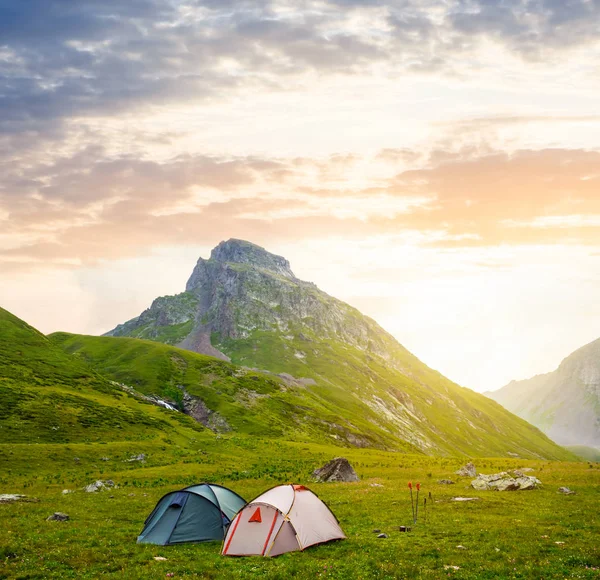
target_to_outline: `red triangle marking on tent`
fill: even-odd
[[[260,507],[257,507],[257,508],[251,517],[248,521],[251,522],[255,522],[262,523],[262,521]]]

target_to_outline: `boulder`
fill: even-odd
[[[330,461],[324,466],[314,471],[312,475],[317,482],[356,482],[360,479],[346,458],[339,457]]]
[[[469,462],[458,470],[455,473],[460,476],[471,477],[475,477],[477,476],[477,472],[475,467],[473,463]]]
[[[508,473],[504,472],[489,475],[479,474],[476,479],[471,482],[471,487],[477,490],[482,491],[494,490],[495,491],[507,491],[528,490],[535,489],[541,485],[541,481],[533,476],[522,475],[515,478]]]
[[[70,519],[68,514],[60,512],[56,512],[50,516],[45,520],[49,521],[67,521]]]

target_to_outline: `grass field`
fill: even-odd
[[[543,489],[525,492],[477,492],[467,488],[469,480],[453,475],[464,459],[404,455],[375,450],[353,449],[259,439],[246,436],[217,436],[201,432],[190,441],[179,437],[160,446],[153,442],[46,444],[0,444],[0,493],[24,493],[40,502],[0,504],[0,578],[36,579],[47,578],[346,578],[350,579],[401,578],[600,578],[600,463],[571,463],[513,459],[475,459],[477,470],[487,473],[529,466],[544,484]],[[214,543],[163,547],[135,544],[145,518],[165,492],[204,480],[228,485],[248,500],[277,483],[294,482],[307,484],[333,509],[349,539],[274,558],[228,558],[220,556],[220,544]],[[311,471],[340,453],[349,458],[362,480],[356,484],[311,484]],[[407,481],[422,482],[422,497],[431,493],[425,522],[422,503],[417,524],[410,533],[400,533],[397,526],[411,524],[411,506]],[[112,479],[119,488],[92,494],[77,489],[97,479]],[[70,514],[70,522],[48,522],[45,518],[57,510]],[[564,484],[577,492],[569,497],[556,492]],[[145,463],[126,461],[140,452],[148,455]],[[480,497],[476,502],[453,502],[455,496]],[[456,485],[437,484],[442,477],[456,480]],[[388,539],[377,539],[376,528],[388,534]],[[76,489],[74,493],[63,495],[62,489]],[[155,556],[165,557],[167,561],[154,561]]]

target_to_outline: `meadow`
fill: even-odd
[[[265,439],[238,435],[215,435],[201,432],[191,438],[175,433],[172,440],[104,443],[0,444],[0,493],[22,493],[40,501],[0,504],[0,578],[31,579],[54,578],[266,578],[270,579],[309,578],[366,579],[419,578],[493,579],[500,578],[600,578],[600,464],[589,462],[555,462],[512,458],[474,459],[478,472],[489,473],[529,466],[543,483],[542,490],[514,492],[478,492],[468,488],[470,479],[453,474],[466,459],[442,458]],[[248,500],[275,484],[292,482],[306,484],[324,500],[337,516],[348,539],[273,558],[228,558],[220,555],[220,543],[167,546],[138,545],[135,541],[147,516],[163,493],[205,480],[228,486]],[[362,480],[357,483],[312,483],[310,473],[329,459],[342,455],[350,460]],[[399,532],[399,525],[411,525],[412,515],[408,481],[422,484],[418,522],[409,533]],[[86,493],[80,488],[98,479],[112,479],[118,487],[97,493]],[[69,513],[69,522],[45,521],[48,516],[58,511]],[[559,486],[569,486],[576,495],[558,494]],[[451,501],[456,496],[481,498],[470,502]],[[128,460],[142,452],[147,456],[144,462]],[[439,484],[440,479],[453,479],[454,485]],[[389,535],[387,539],[378,539],[376,529]],[[426,518],[421,498],[428,498]],[[76,491],[64,495],[64,488]]]

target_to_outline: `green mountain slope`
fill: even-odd
[[[143,314],[108,332],[109,336],[137,336],[228,359],[237,364],[311,379],[294,395],[307,406],[306,415],[310,417],[316,407],[320,411],[315,418],[324,424],[334,439],[355,445],[379,445],[396,449],[401,441],[427,454],[460,454],[476,456],[504,456],[511,453],[526,457],[573,458],[571,454],[552,442],[538,430],[483,396],[455,384],[422,363],[372,320],[350,306],[320,291],[314,284],[297,279],[286,260],[248,242],[230,239],[213,249],[210,260],[199,259],[183,294],[158,298]]]
[[[600,339],[579,349],[564,359],[556,370],[550,373],[539,375],[527,380],[515,381],[496,391],[485,394],[538,427],[560,444],[572,446],[580,445],[600,448]]]
[[[0,307],[0,440],[4,443],[64,443],[92,441],[161,440],[178,430],[188,432],[189,437],[202,428],[188,417],[164,410],[147,402],[134,398],[91,370],[85,362],[69,355],[55,346],[42,334]]]

